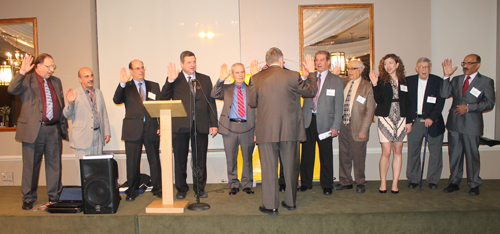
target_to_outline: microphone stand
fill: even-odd
[[[197,145],[198,147],[197,138],[197,128],[196,109],[195,101],[196,93],[196,79],[191,79],[193,80],[190,80],[192,88],[193,101],[193,105],[194,127],[194,137],[190,140],[195,142],[194,143],[194,149],[192,149],[192,156],[193,156],[193,150],[195,153],[195,157],[191,157],[193,161],[194,159],[194,163],[193,184],[196,179],[196,194],[197,202],[192,204],[188,205],[187,209],[189,210],[196,211],[201,211],[210,209],[210,205],[206,203],[200,203],[200,196],[199,173],[198,158]]]

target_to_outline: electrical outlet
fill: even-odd
[[[4,181],[11,181],[12,183],[13,179],[13,172],[6,172],[2,173],[3,182]]]

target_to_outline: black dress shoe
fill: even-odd
[[[479,195],[479,186],[476,187],[472,188],[471,188],[469,192],[469,195],[474,195],[472,196]]]
[[[399,190],[396,191],[392,190],[391,189],[391,193],[394,194],[398,194],[399,192]]]
[[[186,196],[187,192],[183,191],[178,191],[176,195],[176,198],[181,200],[186,198]]]
[[[280,185],[279,186],[279,191],[281,192],[285,192],[286,188],[286,185],[282,184]]]
[[[159,198],[162,198],[162,192],[160,191],[161,192],[153,193],[154,197],[155,196]]]
[[[348,185],[345,186],[339,183],[339,184],[333,186],[333,190],[337,190],[352,189],[353,187],[353,185],[352,184]]]
[[[278,215],[279,213],[278,214],[278,209],[267,209],[263,206],[260,206],[259,209],[260,212],[265,213],[271,215]]]
[[[387,190],[380,190],[379,188],[379,193],[385,194],[386,192],[387,194]]]
[[[33,207],[33,202],[28,201],[24,201],[22,207],[23,210],[31,210]]]
[[[323,190],[323,194],[326,195],[332,195],[332,188],[324,188]]]
[[[130,202],[135,200],[138,195],[131,194],[127,194],[126,198],[127,199],[125,200]]]
[[[231,188],[230,193],[229,191],[229,195],[235,195],[239,192],[239,188]]]
[[[207,198],[208,196],[207,192],[204,190],[200,190],[199,195],[200,198]]]
[[[250,188],[245,188],[242,190],[248,194],[254,194],[254,191]]]
[[[297,188],[297,191],[300,192],[304,192],[313,188],[309,188],[305,186],[301,186]]]
[[[455,184],[450,184],[442,191],[445,193],[451,193],[455,191],[458,191],[459,190],[459,186]]]
[[[408,188],[413,189],[418,187],[420,185],[416,183],[409,183],[408,186]]]
[[[433,183],[429,183],[429,188],[433,190],[437,189],[438,187],[438,185]]]
[[[288,210],[292,211],[296,210],[296,206],[288,206],[283,200],[281,203],[282,207],[286,208]]]
[[[366,190],[365,185],[357,185],[356,190],[357,193],[365,193]]]

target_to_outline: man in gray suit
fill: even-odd
[[[253,183],[253,170],[252,159],[254,147],[254,131],[256,110],[248,106],[247,96],[250,91],[245,82],[245,69],[243,64],[239,63],[234,63],[231,68],[231,72],[234,82],[230,84],[224,84],[224,82],[229,76],[226,63],[222,65],[220,71],[220,78],[214,86],[211,93],[211,97],[215,99],[224,100],[224,105],[219,120],[219,125],[218,132],[222,135],[226,156],[228,181],[231,188],[229,195],[235,195],[239,192],[240,182],[238,178],[237,158],[239,149],[238,146],[241,146],[243,162],[243,167],[241,179],[241,184],[245,193],[250,194],[255,194],[251,188]],[[257,67],[257,63],[255,60],[252,64],[252,68]],[[258,72],[252,69],[252,74]]]
[[[255,132],[256,142],[259,147],[259,152],[262,169],[262,188],[263,206],[258,207],[260,211],[271,215],[277,215],[279,202],[278,183],[278,156],[283,164],[284,175],[287,186],[284,195],[284,199],[281,205],[289,210],[295,210],[300,158],[299,157],[299,141],[306,141],[304,123],[300,105],[300,95],[307,97],[313,97],[317,91],[316,79],[313,73],[314,65],[312,57],[308,55],[303,66],[303,74],[307,79],[301,78],[299,73],[283,69],[283,55],[280,49],[273,47],[266,54],[266,62],[269,68],[256,74],[251,78],[249,87],[255,91],[250,93],[248,101],[251,107],[258,107]]]
[[[442,65],[443,66],[444,78],[441,89],[441,96],[445,98],[453,97],[452,105],[450,109],[446,126],[448,130],[450,169],[451,173],[448,186],[442,191],[449,193],[459,190],[459,186],[463,175],[463,163],[465,153],[467,173],[467,181],[470,188],[469,195],[479,195],[479,187],[482,181],[480,177],[480,156],[478,148],[479,147],[480,137],[483,133],[483,112],[490,110],[495,106],[495,100],[494,81],[490,78],[479,73],[478,70],[481,64],[481,57],[475,54],[466,55],[462,64],[464,74],[454,77],[450,82],[450,76],[456,71],[457,67],[453,68],[451,59],[445,59]]]
[[[68,119],[72,119],[72,124],[73,128],[70,139],[70,146],[75,148],[77,158],[80,159],[86,155],[98,155],[102,154],[103,146],[110,141],[110,130],[107,112],[102,93],[99,89],[93,87],[94,81],[94,76],[91,68],[83,67],[78,72],[78,79],[81,85],[75,93],[71,87],[67,90],[66,95],[68,103],[63,110],[64,116]]]
[[[343,96],[343,82],[341,78],[327,70],[330,66],[330,53],[327,51],[318,51],[315,55],[315,63],[317,71],[313,74],[317,79],[318,92],[311,98],[304,98],[302,110],[306,131],[306,141],[302,143],[302,154],[300,167],[301,185],[297,190],[302,192],[312,188],[314,165],[316,154],[316,142],[318,143],[321,168],[320,173],[320,182],[324,195],[331,195],[333,184],[333,155],[332,138],[337,136],[340,128],[342,118]],[[319,138],[319,134],[327,133],[330,132],[325,138]]]
[[[334,187],[340,190],[345,188],[349,189],[353,187],[353,180],[351,175],[351,171],[354,165],[354,173],[355,181],[357,185],[356,192],[360,193],[364,193],[366,189],[365,170],[365,166],[367,143],[369,139],[369,132],[373,119],[376,104],[374,99],[372,85],[366,80],[361,77],[364,67],[363,63],[357,60],[352,60],[348,65],[348,75],[349,79],[344,80],[344,96],[343,123],[341,126],[339,136],[339,175],[340,183]]]
[[[64,98],[60,79],[52,75],[56,67],[52,56],[44,53],[38,56],[32,66],[33,57],[29,55],[25,57],[21,65],[19,72],[11,82],[8,88],[8,92],[14,95],[19,95],[22,103],[21,112],[19,117],[15,139],[22,142],[23,171],[21,188],[23,195],[23,202],[22,209],[29,210],[33,208],[33,204],[37,199],[37,190],[42,157],[45,157],[45,167],[47,192],[50,202],[56,202],[62,189],[61,178],[61,169],[62,139],[68,140],[67,131],[67,121],[62,112],[64,105]],[[34,68],[34,73],[27,73]]]

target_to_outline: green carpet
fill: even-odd
[[[145,207],[156,199],[150,192],[140,195],[133,203],[122,200],[116,214],[99,215],[69,214],[52,214],[41,211],[23,211],[22,207],[20,187],[2,186],[0,190],[2,195],[0,214],[0,233],[24,233],[28,232],[45,233],[106,233],[304,233],[478,233],[500,233],[500,198],[500,180],[485,180],[480,188],[481,195],[477,196],[468,195],[469,188],[462,182],[461,190],[450,194],[443,193],[442,189],[446,186],[447,180],[441,180],[438,190],[430,190],[425,182],[422,191],[406,188],[407,181],[400,181],[400,193],[396,195],[389,193],[381,195],[378,191],[379,181],[368,181],[366,194],[359,194],[352,190],[335,191],[331,196],[324,196],[318,182],[314,188],[305,192],[299,192],[297,198],[297,211],[289,211],[280,207],[278,216],[273,217],[259,212],[258,208],[261,204],[261,185],[256,186],[254,196],[241,192],[234,196],[228,196],[229,187],[225,184],[209,184],[206,189],[209,197],[201,201],[210,204],[211,209],[204,211],[187,211],[182,214],[145,214]],[[39,199],[35,204],[35,208],[47,202],[45,187],[39,187]],[[197,201],[190,190],[186,199],[191,203]]]

